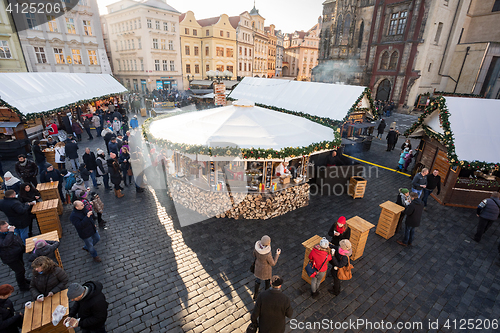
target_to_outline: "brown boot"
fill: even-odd
[[[124,197],[124,194],[121,193],[121,190],[115,190],[115,193],[117,198],[121,198]]]
[[[97,256],[93,258],[94,262],[100,263],[102,261],[99,256]]]

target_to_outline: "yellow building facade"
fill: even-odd
[[[189,83],[188,80],[201,80],[205,78],[205,64],[203,51],[203,44],[202,27],[196,20],[193,11],[189,11],[179,16],[180,38],[180,47],[182,68],[184,87],[189,87]]]
[[[6,10],[7,0],[1,0],[0,3],[0,72],[27,72],[27,69],[20,42],[18,38],[12,17]]]

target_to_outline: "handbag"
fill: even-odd
[[[250,267],[250,271],[251,273],[255,273],[255,265],[256,259],[254,259],[254,260]]]
[[[127,169],[127,174],[128,176],[132,176],[133,174],[132,169]]]
[[[309,277],[314,278],[321,269],[327,260],[328,258],[328,254],[327,254],[323,263],[320,267],[319,269],[314,268],[313,263],[313,262],[311,259],[309,262],[305,267],[306,273],[307,273]]]
[[[354,265],[350,264],[350,259],[348,256],[348,265],[345,266],[338,269],[337,274],[338,279],[341,280],[350,280],[352,277],[352,273],[351,271]]]

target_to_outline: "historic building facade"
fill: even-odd
[[[249,13],[252,18],[252,25],[254,40],[254,54],[253,77],[267,77],[268,63],[268,37],[264,30],[265,19],[260,15],[258,10],[254,7]]]
[[[284,53],[284,40],[285,34],[280,30],[275,30],[276,40],[276,68],[275,72],[276,77],[282,77],[283,75],[282,69],[283,65]]]
[[[11,14],[6,11],[6,5],[10,2],[3,0],[0,3],[0,72],[26,72],[27,69],[21,46]]]
[[[246,76],[252,77],[253,72],[254,52],[254,47],[252,23],[252,18],[249,13],[246,11],[237,16],[229,17],[232,26],[236,29],[237,55],[237,61],[238,65],[237,72],[237,77],[241,79]]]
[[[276,25],[272,24],[268,27],[265,27],[265,31],[268,37],[268,48],[267,69],[268,67],[267,75],[268,79],[276,76],[276,60],[277,38],[275,34],[275,26]]]

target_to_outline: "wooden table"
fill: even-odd
[[[311,276],[310,278],[305,270],[305,267],[308,263],[310,261],[309,256],[310,253],[316,244],[317,245],[321,241],[322,237],[315,235],[309,239],[302,243],[302,244],[305,248],[305,255],[303,265],[302,273],[302,277],[307,283],[311,284]],[[326,274],[321,281],[322,283],[326,278]],[[329,263],[325,263],[326,266]]]
[[[22,333],[38,332],[42,333],[75,332],[72,328],[68,329],[63,323],[64,319],[66,319],[69,313],[68,299],[67,294],[67,289],[66,289],[50,297],[46,297],[43,302],[32,302],[32,309],[25,308],[22,331]],[[59,304],[67,308],[66,314],[56,327],[52,325],[52,314]]]
[[[55,161],[55,149],[53,148],[47,148],[43,150],[43,152],[46,158],[46,161],[51,164],[52,164],[55,169],[58,169],[58,165]]]
[[[60,215],[62,215],[63,211],[63,206],[58,189],[58,187],[59,181],[52,181],[54,182],[40,183],[37,185],[36,189],[40,192],[42,200],[47,201],[45,200],[57,199],[58,201],[58,205],[57,207],[59,216]]]
[[[58,211],[58,199],[52,199],[45,201],[39,202],[34,205],[32,209],[32,213],[36,215],[39,226],[42,233],[47,233],[54,230],[58,232],[59,239],[62,237],[62,230],[59,218]]]
[[[387,239],[391,238],[395,233],[396,228],[400,217],[401,212],[405,211],[405,208],[391,201],[387,201],[380,205],[379,205],[382,209],[377,226],[376,231],[377,234]]]
[[[35,244],[34,239],[40,240],[51,241],[59,241],[59,239],[57,231],[53,231],[46,233],[29,238],[26,239],[26,253],[31,253],[34,248]],[[55,250],[55,255],[60,267],[63,269],[62,260],[61,262],[60,254],[58,249]]]
[[[346,221],[347,225],[351,228],[351,232],[350,241],[352,245],[352,253],[351,260],[355,260],[361,257],[364,251],[369,231],[371,228],[375,227],[374,225],[359,217],[360,216],[356,216]]]

